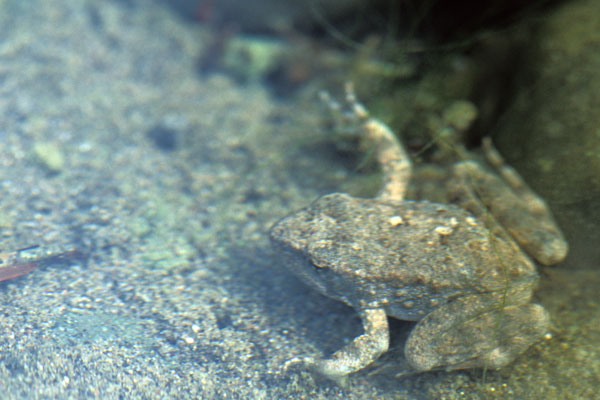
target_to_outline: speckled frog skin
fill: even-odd
[[[365,109],[355,101],[352,91],[347,91],[348,102],[363,138],[373,143],[382,168],[384,183],[376,198],[362,199],[338,192],[323,196],[307,207],[283,218],[271,228],[270,238],[284,265],[324,295],[345,302],[359,312],[365,332],[327,359],[304,357],[301,361],[329,378],[337,379],[367,366],[389,348],[388,316],[417,322],[405,345],[406,358],[415,371],[480,367],[497,368],[507,365],[548,331],[549,315],[540,305],[529,303],[538,278],[534,264],[506,231],[492,219],[492,227],[458,205],[404,200],[412,164],[400,143],[386,125],[369,117]],[[546,254],[554,251],[553,261],[566,256],[566,243],[556,227],[559,237],[549,239],[547,245],[540,244]],[[478,169],[468,173],[479,174]]]

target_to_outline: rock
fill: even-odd
[[[600,229],[600,201],[600,104],[600,2],[593,0],[580,0],[563,4],[541,22],[524,64],[526,69],[519,79],[523,84],[519,86],[517,95],[495,134],[496,145],[505,155],[508,162],[517,168],[532,187],[549,202],[568,239],[571,250],[566,262],[571,266],[580,268],[597,267],[600,260]]]
[[[48,142],[36,142],[33,147],[34,153],[40,163],[51,173],[58,173],[64,168],[65,160],[63,154],[59,148],[59,147],[52,143]]]

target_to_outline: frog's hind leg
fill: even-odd
[[[452,169],[452,178],[448,180],[447,189],[449,200],[454,202],[469,210],[483,221],[491,222],[494,229],[501,229],[495,225],[496,220],[523,248],[530,255],[543,264],[550,265],[561,261],[566,257],[568,246],[546,203],[534,192],[527,185],[514,169],[505,164],[501,156],[493,147],[490,140],[486,138],[483,142],[483,149],[490,163],[497,169],[500,176],[489,171],[476,162],[469,160],[457,163]]]
[[[489,299],[483,301],[479,294],[456,299],[432,312],[419,322],[412,331],[405,346],[406,359],[416,371],[427,371],[437,369],[455,370],[480,367],[496,369],[507,365],[545,334],[550,323],[547,311],[539,305],[530,303],[510,305],[500,309],[488,301],[497,301],[491,295]]]
[[[395,133],[384,123],[370,116],[367,110],[357,99],[352,84],[348,83],[345,87],[346,93],[344,106],[334,100],[325,92],[321,93],[321,97],[335,114],[342,117],[341,125],[350,126],[365,140],[374,148],[375,155],[382,170],[383,178],[383,184],[376,197],[385,200],[400,201],[404,198],[411,175],[412,169],[412,163],[409,156]]]
[[[530,188],[514,168],[505,163],[504,159],[494,146],[490,137],[486,137],[482,139],[482,150],[487,160],[496,170],[510,187],[517,197],[522,200],[522,207],[526,209],[530,214],[542,219],[552,219],[551,213],[548,206],[545,201]]]

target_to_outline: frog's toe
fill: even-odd
[[[534,255],[536,259],[541,263],[545,265],[552,265],[560,262],[565,259],[568,252],[568,244],[561,235],[547,235],[547,236],[540,247],[538,253]]]
[[[345,363],[339,360],[331,359],[313,359],[309,360],[305,360],[305,364],[309,369],[318,374],[334,381],[339,382],[350,373],[354,372],[354,369],[350,367]]]

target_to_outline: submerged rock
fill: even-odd
[[[33,147],[33,151],[38,160],[40,164],[44,167],[51,173],[58,173],[64,168],[65,162],[64,156],[62,152],[58,146],[53,143],[47,142],[36,142]]]
[[[567,264],[583,268],[597,266],[600,259],[600,231],[598,227],[600,223],[600,140],[600,16],[600,3],[593,0],[582,0],[563,4],[542,21],[530,48],[516,98],[496,131],[496,142],[510,164],[514,165],[535,190],[550,203],[568,239],[571,249]]]

